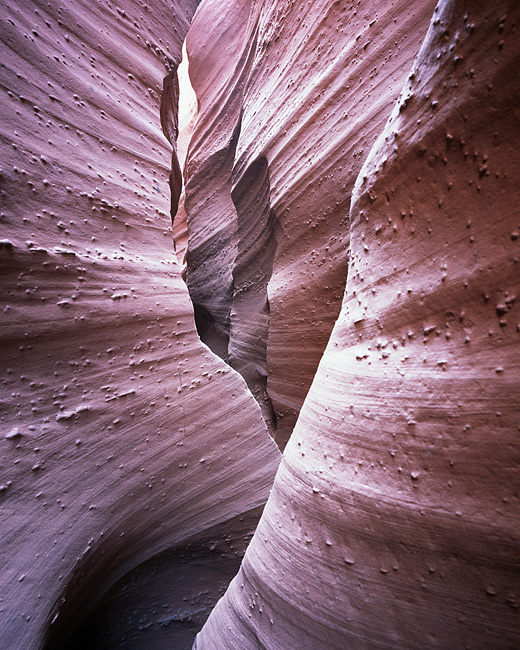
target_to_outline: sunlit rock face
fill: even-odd
[[[2,539],[0,582],[0,646],[11,649],[80,647],[66,638],[111,586],[98,619],[106,614],[104,632],[124,629],[127,647],[149,647],[161,630],[175,639],[177,628],[192,629],[176,647],[187,647],[234,572],[273,479],[280,455],[266,430],[259,408],[242,378],[201,343],[195,329],[191,302],[173,251],[170,208],[179,195],[180,180],[174,148],[176,131],[175,76],[184,36],[196,7],[196,1],[112,2],[71,2],[2,2],[0,76],[2,154],[0,183],[1,407],[0,527]],[[113,591],[126,592],[118,581],[132,570],[132,596],[114,603]],[[149,566],[175,578],[175,588],[167,590]],[[116,647],[122,635],[105,638],[105,647]],[[191,553],[202,558],[199,563],[185,561]],[[168,183],[173,155],[172,193]],[[134,589],[142,575],[142,592]]]
[[[481,3],[447,0],[435,10],[424,44],[392,113],[355,183],[350,214],[350,264],[342,309],[284,457],[269,501],[240,571],[197,638],[196,649],[440,648],[507,649],[519,647],[520,580],[518,573],[520,370],[519,256],[520,132],[519,120],[520,8],[517,2]]]
[[[199,6],[187,38],[190,78],[199,103],[199,116],[192,138],[185,171],[188,226],[187,282],[195,307],[198,330],[210,347],[242,373],[263,410],[264,418],[280,447],[285,447],[340,309],[346,279],[349,236],[348,217],[352,187],[362,164],[391,111],[422,42],[435,4],[432,0],[416,2],[311,2],[231,0],[206,0]]]

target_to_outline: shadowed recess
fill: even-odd
[[[163,90],[161,98],[160,113],[161,124],[164,135],[173,147],[169,179],[171,198],[171,210],[172,224],[177,211],[182,188],[182,173],[177,152],[177,141],[179,134],[178,108],[179,104],[179,81],[177,71],[178,66],[172,65],[171,71],[164,77],[163,84]]]
[[[239,119],[230,141],[226,147],[212,155],[204,164],[199,175],[195,174],[188,180],[186,190],[186,203],[190,235],[188,248],[186,254],[186,281],[194,307],[196,328],[202,341],[216,354],[227,363],[230,325],[230,313],[233,296],[233,280],[231,271],[236,253],[235,232],[225,227],[219,228],[212,222],[205,224],[203,236],[199,242],[190,229],[194,214],[198,215],[201,210],[212,206],[215,201],[215,208],[221,196],[226,193],[222,185],[222,178],[230,178],[235,156],[236,146],[240,132],[241,124]],[[189,189],[193,185],[197,186],[202,183],[209,197],[204,196],[203,202],[204,206],[196,202]],[[230,198],[227,198],[231,209],[233,209]]]
[[[231,334],[229,344],[229,364],[241,373],[260,406],[263,416],[272,435],[276,433],[276,417],[267,390],[268,371],[266,358],[269,321],[268,283],[271,277],[276,250],[276,233],[277,221],[275,213],[270,204],[270,183],[268,163],[266,157],[260,157],[250,165],[236,183],[231,194],[237,213],[238,229],[237,255],[233,271],[233,299],[231,313]]]
[[[119,579],[103,596],[96,601],[96,585],[99,581],[98,575],[105,565],[98,559],[96,573],[89,566],[90,574],[71,581],[61,599],[63,603],[59,615],[50,626],[43,650],[112,650],[117,647],[131,650],[190,650],[195,637],[217,601],[223,594],[231,579],[238,571],[242,557],[251,538],[262,508],[258,508],[223,524],[216,526],[178,548],[165,551],[144,562]]]

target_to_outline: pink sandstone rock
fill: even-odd
[[[28,2],[3,1],[0,52],[2,158],[0,176],[1,401],[0,474],[0,647],[17,650],[111,647],[187,649],[238,567],[271,487],[271,496],[238,573],[196,638],[196,650],[442,649],[509,650],[520,646],[518,555],[520,332],[518,253],[520,8],[515,0],[416,2],[213,0],[195,0]],[[198,101],[177,117],[181,47],[193,16],[187,39],[190,77]],[[187,280],[201,337],[222,359],[199,341],[183,273]],[[282,463],[269,432],[283,448],[300,413]],[[173,256],[171,217],[179,204],[173,227],[179,262]]]
[[[519,248],[520,129],[518,125],[520,44],[520,8],[517,2],[476,3],[446,0],[435,10],[424,44],[392,113],[356,180],[350,214],[350,261],[343,307],[279,469],[273,490],[240,571],[198,635],[196,650],[396,648],[437,648],[508,649],[520,647],[518,551],[520,539],[519,482],[520,363]]]
[[[169,93],[162,94],[164,77],[171,85],[195,2],[123,2],[119,5],[103,2],[2,2],[1,55],[2,151],[0,197],[1,384],[0,493],[1,565],[0,578],[0,647],[10,650],[57,647],[117,580],[163,551],[172,554],[195,543],[205,550],[206,583],[200,585],[200,567],[177,564],[184,577],[177,601],[159,600],[160,612],[148,612],[147,623],[158,629],[169,615],[169,634],[193,611],[194,624],[201,623],[235,570],[225,558],[243,552],[243,539],[255,526],[249,514],[265,503],[280,456],[264,425],[258,407],[241,377],[200,343],[195,330],[191,303],[173,252],[168,181],[173,151],[161,128],[161,107],[165,133],[174,138],[175,121]],[[126,630],[138,637],[138,620]]]

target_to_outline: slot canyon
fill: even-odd
[[[0,164],[0,650],[518,650],[520,634],[520,1],[508,0],[0,0],[1,159]]]

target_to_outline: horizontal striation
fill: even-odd
[[[160,109],[164,78],[170,79],[180,61],[182,43],[197,2],[156,2],[149,5],[127,0],[118,6],[103,2],[3,2],[0,78],[2,168],[0,172],[0,293],[1,299],[0,522],[2,545],[0,580],[2,596],[1,647],[30,649],[66,647],[67,637],[113,585],[144,562],[154,570],[155,554],[169,552],[182,566],[182,550],[201,543],[210,557],[191,572],[183,567],[183,580],[169,606],[182,610],[182,599],[203,599],[191,637],[234,572],[271,484],[280,457],[244,380],[200,343],[193,320],[193,308],[172,249],[169,177],[172,147],[161,130]],[[144,568],[145,582],[163,606],[171,601],[163,584]],[[175,107],[171,104],[162,110],[166,133],[175,136]],[[105,632],[127,615],[108,606]],[[129,623],[127,640],[139,647],[139,621]],[[208,564],[208,588],[201,596],[200,580]]]

